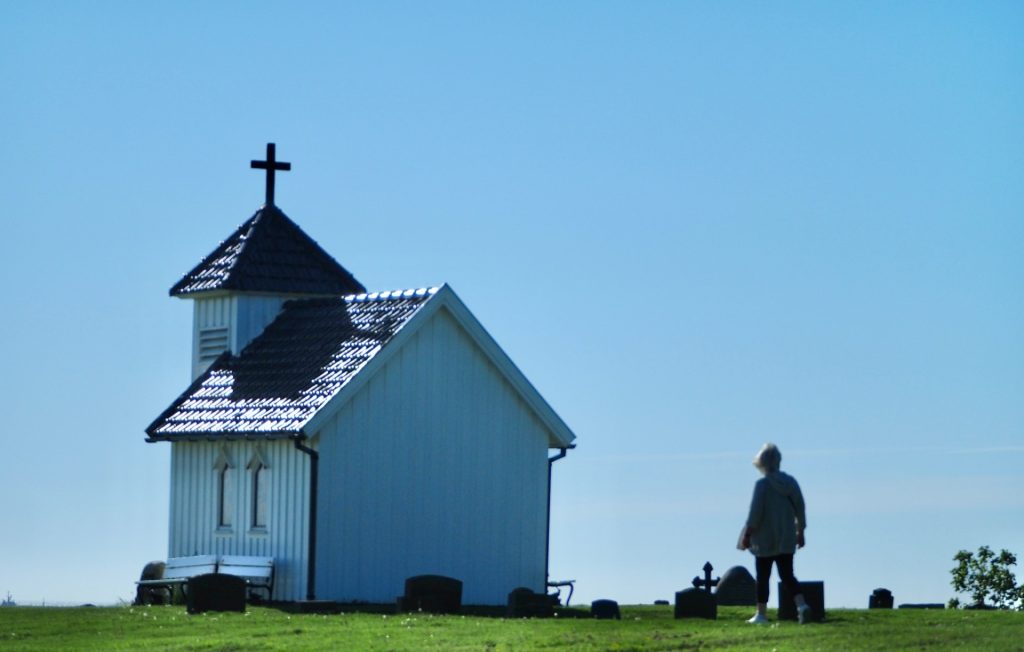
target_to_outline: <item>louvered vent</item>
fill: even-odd
[[[199,362],[201,366],[205,368],[222,353],[229,348],[229,329],[226,327],[218,327],[216,328],[205,328],[200,331],[199,342]]]

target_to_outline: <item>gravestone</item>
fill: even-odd
[[[192,577],[187,580],[186,603],[188,613],[195,614],[211,611],[231,611],[244,612],[246,608],[245,596],[247,583],[245,579],[238,576],[223,574],[210,573]]]
[[[675,593],[675,604],[674,615],[675,619],[688,618],[694,618],[717,619],[717,602],[714,595],[697,588],[688,588]]]
[[[400,612],[419,611],[434,613],[456,613],[461,609],[462,581],[453,578],[436,575],[422,575],[408,578],[405,583],[405,594],[398,599],[398,608]]]
[[[619,606],[616,601],[608,599],[601,599],[591,602],[591,614],[594,619],[621,619]]]
[[[889,590],[882,588],[876,588],[869,598],[869,609],[892,609],[894,604],[894,599],[891,592]]]
[[[706,592],[710,594],[713,587],[719,584],[720,578],[712,579],[711,575],[712,573],[713,567],[710,562],[706,562],[702,569],[705,575],[704,580],[697,576],[693,578],[692,583],[695,588],[699,588],[703,587]]]
[[[525,587],[519,587],[510,592],[508,596],[506,616],[513,618],[542,617],[551,617],[553,613],[553,598],[545,593],[537,593]]]
[[[816,622],[823,621],[825,617],[824,600],[824,583],[820,581],[813,581],[809,582],[799,582],[799,586],[807,604],[811,607],[809,620]],[[777,593],[779,597],[778,620],[798,620],[796,606],[793,600],[793,596],[783,584],[779,581]]]
[[[721,577],[715,596],[719,605],[726,606],[756,606],[756,581],[747,568],[740,566],[734,566],[726,571]]]

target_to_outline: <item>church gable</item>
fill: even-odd
[[[438,313],[443,313],[442,323],[449,323],[459,334],[459,347],[444,357],[446,364],[453,363],[454,357],[469,355],[493,371],[511,390],[528,412],[538,419],[548,433],[549,446],[553,448],[571,447],[575,436],[568,427],[447,284],[437,290],[436,296],[417,313],[380,354],[374,356],[338,393],[331,403],[311,418],[303,430],[310,435],[317,432],[369,382],[379,375],[393,356],[400,354],[412,339],[418,337],[423,329],[442,322],[437,321]]]
[[[462,429],[464,435],[474,438],[491,436],[502,431],[507,443],[515,441],[529,449],[559,447],[562,443],[525,399],[505,372],[474,339],[447,304],[421,316],[423,320],[408,331],[407,340],[398,344],[380,367],[367,374],[368,381],[364,387],[338,398],[338,404],[367,400],[364,394],[372,394],[369,405],[394,405],[396,414],[389,417],[393,427],[404,419],[406,424],[398,429],[413,432],[423,428],[443,440],[450,433]]]

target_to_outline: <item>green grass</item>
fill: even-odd
[[[600,621],[584,618],[557,618],[542,620],[512,620],[476,616],[386,615],[364,613],[332,615],[292,614],[269,608],[251,607],[246,614],[229,613],[188,616],[183,607],[40,608],[18,607],[0,609],[0,650],[309,650],[332,649],[357,650],[624,650],[643,651],[705,649],[794,650],[936,650],[941,649],[1024,650],[1024,612],[829,610],[827,623],[803,625],[785,622],[763,627],[749,626],[744,621],[751,611],[745,608],[720,608],[718,621],[674,620],[671,606],[625,606],[622,621]]]

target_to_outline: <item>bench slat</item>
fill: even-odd
[[[218,555],[194,555],[196,556],[177,557],[169,558],[166,563],[167,567],[178,566],[207,565],[216,564],[218,559]]]
[[[178,567],[165,569],[164,575],[164,579],[186,578],[204,574],[208,574],[217,572],[217,565],[194,565],[196,566]]]
[[[272,576],[272,569],[259,567],[223,567],[219,569],[219,574],[224,574],[244,577],[249,578],[268,578]]]
[[[220,563],[231,566],[234,565],[257,566],[273,566],[274,558],[272,557],[246,556],[234,555],[225,555],[220,558]]]
[[[145,580],[141,580],[134,582],[138,585],[158,585],[167,586],[175,584],[186,584],[189,578],[169,578],[167,579]]]

